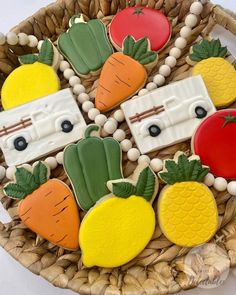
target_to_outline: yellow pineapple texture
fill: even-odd
[[[160,176],[167,184],[161,192],[158,203],[158,214],[160,227],[167,238],[175,244],[185,247],[193,247],[204,243],[210,240],[214,235],[218,226],[218,215],[217,208],[214,196],[207,186],[201,183],[205,176],[208,172],[208,168],[202,167],[199,160],[190,160],[184,155],[180,155],[177,160],[168,160],[165,164],[166,170],[160,173]]]

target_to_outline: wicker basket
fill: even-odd
[[[24,226],[20,221],[16,213],[17,201],[10,200],[1,194],[0,199],[3,204],[13,219],[11,223],[6,225],[0,224],[0,244],[4,249],[24,266],[34,273],[42,276],[56,286],[63,288],[69,288],[81,294],[131,295],[146,294],[162,294],[175,293],[183,289],[193,288],[207,278],[201,276],[201,269],[204,262],[209,271],[207,275],[209,279],[214,279],[220,276],[229,258],[232,267],[236,265],[236,198],[225,192],[220,193],[213,191],[217,201],[220,221],[220,227],[218,233],[211,242],[217,244],[228,252],[225,256],[217,252],[213,252],[209,249],[200,255],[201,261],[195,259],[194,263],[186,266],[184,259],[189,249],[174,245],[165,238],[158,225],[151,241],[144,251],[135,259],[128,264],[120,268],[110,269],[97,268],[87,269],[82,265],[80,252],[72,252],[61,249],[38,237]],[[192,1],[187,0],[64,0],[59,0],[33,15],[13,29],[16,33],[21,32],[35,35],[40,40],[47,37],[56,42],[59,34],[67,29],[69,18],[76,13],[81,12],[89,18],[102,18],[105,24],[109,25],[113,14],[129,5],[147,5],[153,8],[160,9],[171,19],[173,29],[172,37],[167,47],[160,53],[158,67],[162,64],[181,28],[184,24],[184,19],[189,10]],[[167,82],[182,79],[188,76],[190,67],[186,62],[186,56],[191,45],[199,35],[206,37],[216,23],[236,34],[236,22],[233,15],[210,3],[206,3],[201,15],[202,19],[194,29],[192,36],[188,39],[188,44]],[[9,73],[18,65],[17,56],[33,51],[28,46],[0,46],[0,87]],[[190,153],[190,145],[188,141],[151,154],[150,157],[158,156],[163,159],[171,157],[178,149]],[[95,78],[82,80],[89,94],[93,94],[97,84]],[[125,175],[130,175],[136,165],[124,158],[123,165]],[[69,183],[61,167],[53,171],[53,176]],[[129,137],[130,133],[125,122],[118,128],[123,128]],[[62,88],[69,86],[61,74]],[[4,162],[2,154],[0,154],[0,162]],[[232,57],[228,58],[232,62]]]

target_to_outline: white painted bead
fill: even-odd
[[[18,36],[18,41],[21,46],[24,46],[28,44],[29,43],[29,39],[27,34],[23,33],[19,33]]]
[[[90,99],[89,95],[86,93],[80,93],[78,96],[77,101],[78,99],[79,103],[83,104],[85,101],[89,101]]]
[[[190,12],[196,15],[202,14],[201,13],[203,9],[203,7],[201,3],[199,2],[195,2],[191,4],[190,8]]]
[[[29,35],[28,37],[29,43],[28,41],[28,46],[32,48],[37,47],[38,43],[38,41],[37,37],[33,35]]]
[[[116,119],[112,117],[111,118],[110,116],[109,121],[113,122],[117,127],[118,125],[118,123]]]
[[[132,148],[127,152],[127,156],[130,161],[134,162],[138,160],[140,156],[140,153],[138,149],[136,148]]]
[[[158,172],[162,170],[163,168],[163,162],[162,160],[158,158],[155,158],[151,160],[150,165],[152,169],[154,172]]]
[[[138,160],[138,164],[144,163],[148,163],[149,164],[151,160],[150,159],[147,155],[141,155]]]
[[[143,88],[144,89],[142,89],[138,92],[138,96],[142,96],[148,93],[149,91],[148,90]]]
[[[6,38],[4,34],[0,32],[0,45],[4,45],[6,41]]]
[[[69,68],[65,70],[63,74],[66,79],[68,80],[73,76],[75,75],[75,72],[71,69]]]
[[[9,180],[13,180],[14,179],[14,175],[16,171],[16,167],[15,166],[11,166],[7,168],[6,172],[6,176]]]
[[[76,84],[80,84],[81,82],[80,78],[76,76],[72,76],[71,78],[70,76],[69,82],[70,86],[74,87]]]
[[[228,183],[227,188],[227,189],[229,193],[230,194],[234,196],[236,196],[236,181],[232,181]]]
[[[227,182],[226,179],[225,179],[221,177],[217,177],[217,179],[216,177],[213,185],[216,190],[221,192],[222,191],[226,190],[227,186]]]
[[[93,108],[94,108],[94,106],[93,102],[89,101],[85,101],[82,105],[82,108],[84,112],[88,113],[89,110]]]
[[[1,166],[0,167],[0,179],[1,181],[4,177],[5,179],[6,174],[6,170],[5,167]]]
[[[175,57],[177,60],[181,55],[181,50],[179,48],[175,47],[174,47],[170,50],[169,55]]]
[[[100,112],[97,108],[93,108],[88,111],[88,116],[90,120],[94,121],[96,117],[96,116],[100,114]]]
[[[118,129],[114,132],[113,137],[113,138],[119,142],[123,141],[125,139],[126,135],[124,131],[125,130],[119,129]]]
[[[204,184],[208,186],[209,187],[213,186],[215,179],[214,175],[210,173],[209,173],[205,176],[204,180]]]
[[[61,165],[63,164],[63,153],[64,155],[63,151],[58,153],[57,152],[56,159],[57,163]]]
[[[175,41],[175,46],[180,49],[184,49],[186,47],[187,43],[186,39],[182,37],[178,37]]]
[[[180,32],[180,36],[184,38],[187,38],[191,35],[192,31],[190,27],[186,26],[185,26],[181,28]]]
[[[118,122],[123,122],[125,119],[124,112],[120,109],[116,111],[115,110],[113,117],[114,115],[114,119]]]
[[[60,71],[63,72],[67,69],[71,68],[70,67],[70,64],[66,61],[62,60],[64,61],[61,61],[60,66]]]
[[[117,127],[117,123],[116,125],[115,122],[109,119],[104,125],[104,128],[105,132],[109,133],[107,134],[112,134],[116,131]]]
[[[14,45],[18,44],[18,35],[17,37],[16,33],[12,32],[8,32],[6,36],[7,42],[9,45]]]
[[[76,84],[73,88],[73,93],[77,95],[82,94],[80,93],[85,93],[85,87],[81,84]]]
[[[29,171],[32,171],[32,166],[31,165],[26,163],[26,164],[21,165],[21,167],[22,167]]]
[[[175,67],[175,66],[177,62],[176,58],[172,56],[168,56],[165,60],[165,64],[172,68]]]
[[[157,86],[154,82],[150,82],[146,85],[146,89],[149,91],[155,90],[157,87]]]
[[[159,74],[164,76],[165,77],[169,76],[171,72],[171,68],[167,65],[161,65],[159,69]]]
[[[132,147],[132,142],[128,139],[124,139],[120,144],[123,152],[128,152]]]
[[[165,77],[163,75],[159,74],[158,74],[154,76],[153,81],[153,82],[159,86],[162,86],[165,82]]]
[[[96,116],[94,121],[95,121],[96,124],[100,126],[104,126],[105,122],[107,121],[107,117],[103,114],[100,114]]]
[[[37,49],[40,51],[41,48],[44,41],[45,40],[41,40],[39,41],[38,42]]]
[[[49,157],[45,159],[45,163],[49,166],[51,170],[55,169],[58,165],[58,163],[55,157]]]
[[[186,16],[185,21],[185,25],[191,28],[194,28],[192,27],[196,26],[198,19],[194,14],[190,14]]]

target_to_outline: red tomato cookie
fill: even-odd
[[[197,129],[192,140],[192,146],[193,152],[197,155],[199,155],[203,164],[209,166],[212,173],[217,176],[223,177],[229,179],[236,178],[236,109],[225,109],[217,112],[205,119]]]
[[[121,50],[124,39],[129,35],[131,35],[137,40],[145,37],[149,39],[151,46],[151,50],[158,51],[164,47],[170,39],[171,35],[171,26],[168,19],[161,11],[146,7],[138,6],[134,7],[130,7],[126,8],[115,15],[110,25],[109,32],[111,41],[115,47],[119,50]]]

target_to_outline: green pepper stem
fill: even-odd
[[[84,136],[86,138],[87,138],[91,137],[91,133],[94,131],[99,131],[99,126],[94,124],[90,125],[89,125],[85,131]]]

